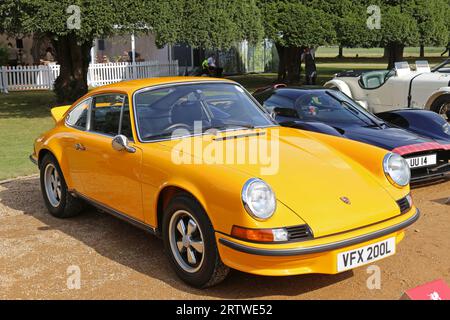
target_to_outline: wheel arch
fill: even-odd
[[[66,161],[64,161],[64,155],[61,148],[60,148],[59,144],[53,143],[51,144],[42,144],[38,150],[37,154],[38,160],[38,168],[41,169],[42,160],[45,156],[45,155],[49,154],[55,158],[63,174],[66,183],[70,190],[73,184],[72,183],[71,177],[69,173],[70,172],[68,167]]]
[[[174,197],[180,194],[186,194],[199,203],[199,204],[203,209],[212,223],[211,218],[206,209],[205,203],[203,198],[197,190],[193,191],[189,190],[190,188],[183,187],[179,185],[175,184],[171,184],[169,185],[165,185],[159,192],[157,196],[156,205],[156,221],[157,225],[155,227],[161,231],[160,228],[162,225],[162,221],[164,213],[164,210],[170,202]]]
[[[434,92],[428,99],[425,105],[425,109],[432,110],[433,104],[439,99],[443,97],[448,97],[449,100],[450,98],[450,87],[445,87],[447,88],[442,88],[437,91]]]
[[[58,162],[59,165],[59,161],[54,152],[47,148],[43,148],[39,151],[38,156],[38,167],[40,170],[43,158],[47,155],[50,155],[55,158]]]

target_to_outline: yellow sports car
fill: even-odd
[[[170,261],[179,277],[191,285],[199,287],[211,286],[223,280],[231,268],[255,274],[272,276],[317,273],[336,274],[393,255],[404,235],[404,229],[420,217],[409,195],[410,170],[403,157],[369,145],[333,136],[281,127],[270,116],[239,84],[229,80],[197,77],[175,77],[128,81],[94,89],[70,106],[56,107],[51,110],[57,125],[36,140],[31,158],[39,167],[43,198],[50,213],[59,218],[75,216],[88,203],[161,237]]]

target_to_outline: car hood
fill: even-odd
[[[344,128],[342,129],[345,131],[344,136],[350,139],[374,145],[388,150],[392,150],[398,147],[415,144],[430,142],[434,142],[434,140],[424,137],[400,128],[387,127],[385,128],[379,128],[355,126]]]
[[[274,191],[278,200],[289,208],[310,226],[316,237],[342,232],[365,226],[391,218],[399,214],[398,206],[387,190],[382,187],[371,173],[356,162],[315,138],[308,132],[290,128],[277,127],[273,128],[222,133],[215,136],[208,136],[185,139],[189,141],[202,139],[202,152],[209,151],[213,148],[221,149],[228,153],[231,142],[241,145],[236,153],[236,158],[240,157],[246,161],[237,160],[232,163],[216,163],[207,165],[226,166],[245,174],[249,177],[259,177],[268,183]],[[250,141],[257,141],[259,145],[272,145],[275,152],[265,159],[260,158],[256,163],[252,163],[252,157],[256,152]],[[169,141],[163,143],[179,149],[179,142]],[[341,143],[346,143],[347,139],[342,139]]]

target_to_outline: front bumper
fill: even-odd
[[[217,233],[217,239],[219,251],[222,261],[230,267],[242,271],[255,274],[273,276],[318,273],[333,274],[337,273],[337,257],[339,252],[351,250],[394,237],[397,244],[404,238],[404,229],[417,221],[420,215],[419,210],[413,207],[409,212],[379,224],[356,230],[343,234],[339,234],[303,242],[284,244],[259,245],[235,239],[225,235]]]
[[[448,164],[442,164],[435,167],[419,169],[420,170],[412,170],[411,173],[412,175],[411,180],[411,184],[421,183],[445,178],[450,177],[450,163],[446,163]]]
[[[34,156],[36,155],[30,155],[29,158],[32,163],[36,165],[38,165],[38,161],[36,157]]]

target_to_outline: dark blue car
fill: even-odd
[[[341,92],[330,89],[297,88],[293,87],[272,86],[255,91],[253,95],[272,115],[281,125],[306,130],[348,138],[380,147],[402,155],[410,164],[413,182],[444,178],[450,174],[450,126],[445,120],[434,112],[415,109],[405,109],[392,111],[374,115],[367,111],[356,102]]]

